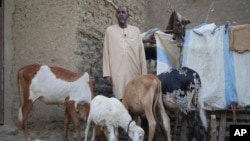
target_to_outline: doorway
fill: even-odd
[[[3,85],[3,75],[4,77],[3,72],[3,56],[4,40],[4,0],[0,0],[0,124],[1,126],[4,122],[4,102]]]

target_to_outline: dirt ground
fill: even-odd
[[[64,126],[63,128],[64,120],[63,122],[64,116],[63,118],[64,112],[64,106],[60,105],[57,106],[53,105],[46,105],[39,101],[38,100],[36,105],[36,103],[34,105],[34,109],[36,109],[38,104],[49,107],[49,110],[54,111],[55,114],[51,115],[47,115],[44,113],[40,113],[39,115],[35,115],[31,113],[35,113],[31,111],[30,116],[30,120],[28,120],[28,127],[32,141],[63,141],[63,132]],[[0,130],[0,141],[26,141],[23,133],[22,130],[18,129],[7,129],[5,130]],[[74,131],[73,123],[70,123],[69,127],[68,136],[69,141],[73,141],[75,140],[74,135]],[[80,118],[80,122],[81,134],[84,139],[85,137],[85,133],[84,133],[86,125],[86,121],[82,119],[79,117]],[[161,136],[161,132],[158,129],[155,136],[156,140],[162,140],[164,136]],[[123,136],[119,136],[119,141],[125,141]],[[89,141],[91,138],[91,130],[88,137]],[[13,132],[4,132],[7,131],[11,131],[9,130],[13,130]]]

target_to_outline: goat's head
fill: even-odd
[[[144,130],[140,127],[133,121],[130,125],[128,129],[129,129],[128,132],[128,136],[134,141],[143,141],[144,137]]]

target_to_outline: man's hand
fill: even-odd
[[[113,86],[112,77],[111,76],[107,76],[106,79],[108,85]]]

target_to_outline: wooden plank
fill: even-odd
[[[211,128],[210,133],[211,137],[211,141],[217,141],[217,134],[218,136],[217,128],[216,115],[212,114],[214,115],[211,115],[211,120],[210,124]]]
[[[231,122],[227,122],[226,125],[226,127],[230,127],[228,126],[236,124],[239,125],[250,125],[250,123],[244,122],[235,122],[237,123]]]
[[[250,114],[249,116],[250,112],[249,114],[241,113],[237,113],[237,122],[241,120],[243,120],[250,121]],[[227,118],[232,120],[232,114],[228,114],[227,117]]]
[[[219,125],[219,136],[218,141],[224,141],[225,139],[225,135],[226,131],[225,126],[226,128],[226,120],[227,112],[225,111],[221,113],[221,117]]]
[[[216,139],[219,141],[229,141],[229,130],[230,125],[234,124],[238,124],[240,125],[245,124],[250,125],[250,110],[248,109],[239,109],[235,110],[237,111],[236,117],[237,115],[237,122],[234,123],[233,120],[233,114],[232,109],[226,109],[228,110],[211,111],[207,111],[208,118],[209,117],[211,117],[209,121],[210,130],[206,133],[205,140],[208,141],[216,141]],[[181,129],[176,133],[175,141],[185,141],[187,140],[187,136],[186,136],[189,129],[187,127],[186,122],[185,122],[177,125],[175,125],[176,123],[173,125],[179,128],[180,128],[181,125]],[[216,131],[214,130],[217,130],[217,135],[212,135],[211,132],[213,133]],[[217,116],[212,120],[212,115],[213,115]],[[212,124],[216,124],[213,128],[212,125]],[[176,118],[172,117],[173,118],[172,120]],[[214,127],[216,127],[217,128],[215,129]]]

